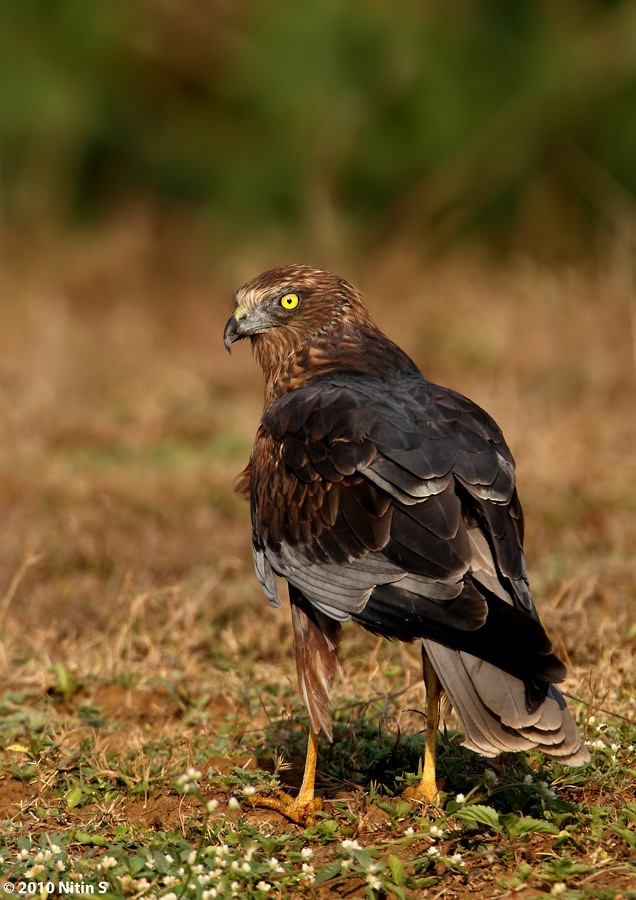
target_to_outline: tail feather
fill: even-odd
[[[560,692],[553,684],[549,686],[544,700],[530,713],[526,703],[526,686],[522,680],[464,651],[453,650],[429,640],[423,640],[424,648],[464,728],[465,738],[463,745],[487,757],[494,757],[503,752],[536,749],[569,765],[581,765],[589,759],[589,754],[583,745],[579,732]]]

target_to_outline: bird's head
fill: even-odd
[[[234,342],[249,336],[256,359],[264,371],[266,405],[282,394],[320,375],[336,371],[353,371],[370,373],[398,368],[418,371],[412,361],[375,327],[357,289],[344,279],[325,271],[305,266],[289,265],[264,272],[238,290],[236,298],[236,309],[225,326],[224,343],[229,352]]]
[[[287,265],[262,273],[239,289],[236,296],[236,309],[224,328],[224,343],[229,352],[233,343],[249,336],[258,357],[281,358],[313,342],[335,328],[343,331],[348,321],[371,322],[358,290],[343,279],[328,272],[307,266]]]

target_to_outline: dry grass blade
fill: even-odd
[[[568,695],[577,698],[595,760],[586,774],[544,765],[540,758],[486,762],[461,748],[450,719],[443,741],[444,813],[434,821],[396,800],[404,771],[416,771],[422,729],[419,650],[347,630],[344,677],[334,700],[336,741],[321,747],[320,769],[332,806],[312,831],[303,834],[266,811],[240,807],[252,789],[296,788],[307,734],[296,686],[288,614],[266,606],[252,572],[248,510],[231,492],[232,479],[245,462],[261,406],[260,375],[246,355],[230,367],[221,342],[228,291],[208,282],[194,265],[165,280],[156,254],[113,271],[122,237],[105,235],[99,253],[70,255],[39,270],[1,264],[9,301],[0,304],[0,509],[3,525],[0,565],[3,692],[1,702],[0,840],[8,878],[56,879],[73,870],[89,883],[108,882],[112,897],[169,894],[184,870],[198,899],[214,883],[232,892],[217,870],[232,872],[246,898],[269,895],[305,896],[315,882],[318,896],[377,894],[487,898],[520,890],[558,892],[564,883],[573,898],[613,897],[629,889],[634,851],[634,645],[636,464],[630,302],[620,280],[570,270],[554,272],[525,261],[497,270],[464,258],[422,271],[405,252],[346,273],[361,285],[382,328],[402,343],[430,377],[467,393],[496,415],[517,457],[520,493],[526,510],[528,558],[535,595],[559,649],[569,659]],[[488,807],[496,829],[468,827],[457,815],[459,793],[469,805]],[[202,774],[175,790],[175,780],[192,769]]]

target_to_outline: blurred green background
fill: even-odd
[[[630,233],[636,184],[636,4],[627,0],[434,0],[425,3],[412,0],[244,0],[4,0],[0,6],[0,202],[3,228],[33,229],[50,222],[70,229],[100,220],[132,201],[203,218],[218,236],[234,242],[265,234],[366,248],[405,238],[437,251],[466,240],[547,256],[584,253]]]

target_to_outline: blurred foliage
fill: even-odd
[[[242,3],[217,0],[4,0],[0,8],[0,156],[2,216],[6,224],[93,217],[133,197],[192,206],[235,237],[268,226],[307,235],[352,236],[367,239],[435,234],[441,243],[477,233],[537,249],[561,251],[631,220],[636,174],[636,3],[622,0],[451,0],[422,3],[414,0],[248,0]]]

